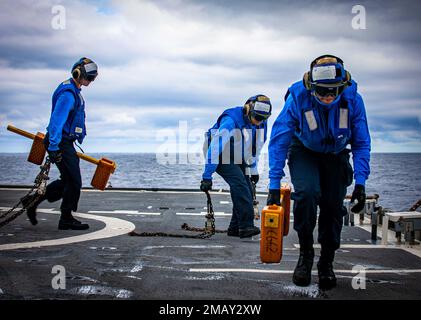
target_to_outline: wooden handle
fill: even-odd
[[[7,130],[18,134],[33,140],[35,139],[35,135],[31,133],[21,129],[15,127],[11,125],[7,125]],[[89,156],[82,153],[77,152],[78,157],[84,160],[94,164],[97,165],[99,164],[99,160],[95,158]]]
[[[33,140],[35,137],[35,135],[31,133],[15,127],[11,125],[8,125],[7,128],[7,130],[11,131],[18,134]]]
[[[77,152],[78,157],[86,161],[94,164],[97,165],[99,164],[99,160],[97,159],[82,153]]]

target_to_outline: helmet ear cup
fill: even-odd
[[[345,71],[345,80],[347,84],[346,84],[347,86],[351,85],[351,74],[347,71]]]
[[[310,79],[310,72],[306,72],[305,74],[304,72],[303,81],[304,87],[308,90],[312,89],[311,88]]]
[[[251,107],[250,104],[251,103],[253,102],[248,101],[250,102],[247,102],[244,106],[244,114],[248,116],[250,112]]]
[[[72,72],[72,77],[77,80],[79,80],[79,79],[81,76],[80,66],[76,67]]]

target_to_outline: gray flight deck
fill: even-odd
[[[289,234],[284,240],[283,258],[280,264],[261,264],[259,254],[259,237],[244,239],[229,237],[225,234],[217,234],[208,239],[198,239],[128,236],[134,228],[137,232],[167,232],[190,235],[195,233],[181,230],[180,226],[186,222],[192,226],[203,227],[205,219],[202,213],[206,210],[206,197],[202,192],[184,191],[111,190],[102,192],[88,189],[82,192],[78,215],[92,227],[85,231],[61,231],[57,229],[59,203],[52,204],[45,202],[40,205],[37,226],[32,226],[24,214],[0,230],[0,299],[163,299],[167,300],[190,299],[212,300],[221,299],[265,300],[294,299],[421,299],[421,251],[418,244],[412,247],[375,244],[370,241],[370,233],[359,226],[344,226],[342,234],[342,247],[337,253],[335,267],[338,280],[337,288],[329,291],[320,291],[317,284],[317,270],[314,264],[312,284],[305,288],[295,286],[290,279],[299,254],[297,236],[291,225]],[[229,194],[225,192],[212,192],[212,197],[216,219],[216,229],[227,229],[232,205]],[[0,206],[3,211],[14,205],[28,190],[23,188],[12,188],[4,186],[0,188]],[[52,272],[53,266],[64,266],[66,273],[66,289],[53,289],[52,281],[55,276]],[[353,267],[360,265],[364,269],[366,276],[366,289],[353,290]],[[262,205],[267,197],[259,194],[258,199]]]

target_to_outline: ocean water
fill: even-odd
[[[174,188],[195,189],[199,188],[203,166],[193,155],[169,155],[165,156],[148,153],[136,154],[110,153],[108,154],[89,154],[97,158],[105,157],[114,160],[117,164],[117,169],[110,179],[111,187],[154,188]],[[421,153],[372,153],[371,158],[371,174],[366,185],[367,194],[380,194],[380,204],[384,207],[400,211],[409,209],[421,196]],[[27,154],[20,153],[16,154],[0,153],[0,185],[31,185],[40,168],[26,161]],[[258,191],[266,192],[268,183],[268,163],[267,154],[262,154],[260,162],[260,180],[258,186]],[[81,160],[81,169],[84,186],[89,186],[96,167],[89,163]],[[228,190],[228,185],[215,173],[214,178],[214,189],[222,188]],[[53,165],[50,175],[52,180],[59,176],[57,168]],[[283,181],[290,182],[288,169],[286,167],[286,176]],[[352,193],[353,186],[349,186],[348,194]]]

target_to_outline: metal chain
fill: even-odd
[[[0,219],[4,219],[0,223],[0,228],[6,225],[21,215],[28,208],[32,206],[44,195],[46,191],[47,181],[51,163],[47,156],[45,163],[40,167],[40,173],[35,177],[34,185],[26,195],[22,197],[16,205],[12,208],[4,213],[0,215]],[[22,208],[14,213],[14,210],[22,203]],[[24,203],[28,199],[32,199],[25,204]],[[9,216],[13,212],[13,214]]]
[[[411,211],[416,211],[421,205],[421,199],[420,199],[408,210]]]
[[[2,219],[7,216],[17,208],[22,203],[22,199],[20,199],[18,203],[13,207],[9,210],[0,215],[0,219]],[[31,189],[25,197],[30,193],[32,192],[32,189]]]
[[[188,231],[199,232],[204,232],[205,230],[205,228],[193,227],[190,226],[186,223],[185,223],[181,225],[181,229]],[[215,229],[215,233],[226,233],[227,231],[228,230],[223,230]]]
[[[251,180],[253,195],[253,201],[254,215],[254,219],[256,220],[260,220],[260,213],[258,207],[259,201],[257,201],[256,190],[256,183],[255,183],[252,181]]]
[[[183,229],[188,231],[199,232],[203,232],[202,234],[198,235],[201,238],[208,238],[215,234],[216,233],[225,233],[228,231],[226,230],[217,230],[215,226],[215,222],[213,206],[209,192],[206,192],[207,198],[207,213],[205,217],[206,218],[205,227],[203,228],[190,227],[187,223],[185,223],[180,227]]]
[[[207,213],[205,217],[206,218],[205,227],[201,228],[190,227],[186,222],[180,227],[184,230],[198,232],[203,232],[197,235],[174,234],[162,232],[155,232],[151,233],[149,232],[137,233],[135,230],[129,233],[130,236],[151,237],[168,237],[185,238],[202,239],[206,239],[212,237],[216,233],[226,233],[226,230],[216,230],[215,225],[215,221],[213,207],[211,199],[209,192],[206,192],[207,198]]]

